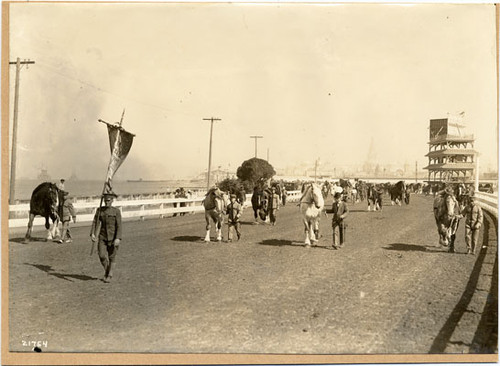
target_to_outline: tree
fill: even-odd
[[[223,191],[235,194],[237,194],[242,191],[245,191],[245,188],[242,182],[238,179],[231,178],[227,178],[217,184],[218,187]]]
[[[237,176],[247,188],[253,189],[254,185],[262,185],[267,180],[273,177],[276,173],[273,167],[265,160],[257,158],[251,158],[251,159],[244,161],[241,166],[237,170]]]

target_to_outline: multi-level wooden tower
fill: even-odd
[[[428,170],[428,179],[429,183],[448,182],[455,182],[472,183],[474,179],[474,175],[476,151],[474,149],[474,136],[470,134],[465,134],[464,125],[455,122],[451,122],[448,118],[443,119],[434,119],[430,120],[430,130],[429,151],[426,155],[429,159],[429,165],[424,168]]]

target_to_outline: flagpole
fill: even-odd
[[[103,198],[106,191],[106,187],[109,185],[110,190],[112,193],[112,190],[111,183],[108,184],[107,178],[108,178],[106,174],[106,178],[103,187],[102,193],[100,198],[100,202],[98,210],[99,212],[99,217],[98,221],[96,225],[96,229],[94,234],[96,237],[96,241],[97,239],[97,235],[99,235],[101,223],[100,224],[100,219],[101,211],[103,204]],[[119,136],[121,131],[123,128],[122,126],[125,112],[125,108],[124,107],[120,121],[118,124],[119,128],[118,127],[117,137],[114,142],[113,151],[114,151],[119,144],[120,142]],[[95,244],[95,242],[92,242],[91,250],[90,255],[91,256],[93,255]],[[104,123],[108,125],[112,125],[111,124],[101,119],[98,119],[98,122]]]

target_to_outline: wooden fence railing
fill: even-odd
[[[492,194],[481,192],[475,192],[475,195],[477,203],[485,210],[492,213],[498,218],[498,195],[496,194]]]
[[[113,203],[114,206],[120,209],[123,218],[133,218],[144,219],[149,216],[163,217],[183,213],[194,213],[203,211],[204,209],[201,203],[204,197],[196,197],[192,198],[156,198],[138,199],[118,200]],[[96,209],[99,205],[99,199],[96,198],[89,201],[79,201],[77,197],[73,203],[77,216],[77,222],[92,222]],[[11,228],[27,226],[29,210],[29,203],[9,205],[9,227]],[[295,202],[300,199],[300,191],[288,191],[287,201],[291,202]],[[39,216],[34,219],[34,225],[44,225],[45,219]],[[251,194],[247,194],[245,205],[246,208],[251,205]]]

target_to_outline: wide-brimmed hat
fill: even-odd
[[[235,198],[236,199],[237,198],[235,194],[231,194],[230,197],[231,198]]]
[[[338,192],[337,191],[334,195],[334,198],[340,198],[342,195],[342,193]]]

